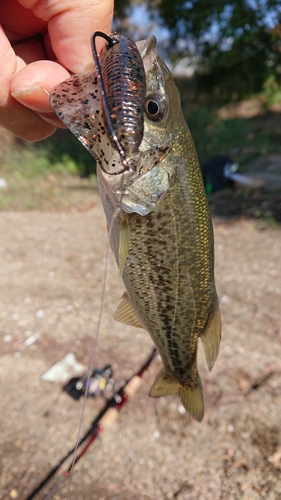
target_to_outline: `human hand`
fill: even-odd
[[[99,30],[110,34],[114,0],[0,0],[0,9],[0,124],[12,132],[21,139],[33,141],[41,140],[52,134],[58,126],[64,126],[55,115],[49,103],[49,93],[55,85],[68,78],[71,73],[81,73],[91,70],[94,66],[90,40],[92,33]],[[102,48],[102,38],[97,39],[98,51]]]

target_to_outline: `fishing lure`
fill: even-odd
[[[111,37],[99,31],[94,33],[92,40],[92,49],[97,72],[97,76],[101,94],[105,124],[110,137],[114,142],[116,147],[119,152],[124,166],[128,168],[128,158],[137,153],[142,140],[144,129],[144,106],[146,90],[146,78],[142,59],[135,42],[131,39],[115,32]],[[100,64],[95,43],[96,37],[104,37],[107,41],[107,49]]]
[[[153,169],[153,167],[159,165],[169,150],[171,143],[171,133],[162,142],[156,138],[155,143],[147,145],[143,142],[144,122],[144,115],[149,114],[154,120],[155,116],[155,110],[151,113],[153,102],[146,95],[146,77],[144,69],[143,57],[136,44],[132,40],[117,33],[108,37],[99,31],[93,35],[92,41],[93,53],[96,64],[95,70],[83,75],[75,75],[55,87],[50,94],[50,103],[59,117],[97,161],[106,180],[110,181],[112,188],[112,200],[116,206],[128,213],[135,212],[145,215],[156,208],[157,200],[165,194],[166,187],[151,195],[147,195],[145,201],[139,190],[137,179]],[[95,45],[96,36],[102,36],[109,41],[99,61]],[[109,61],[118,69],[118,79],[110,67]]]
[[[50,96],[50,102],[59,117],[70,129],[79,140],[100,164],[106,174],[115,175],[133,170],[133,157],[137,152],[143,136],[144,128],[144,116],[146,92],[146,78],[142,59],[134,41],[118,33],[108,36],[101,32],[95,32],[92,38],[92,47],[95,64],[95,71],[80,75],[75,75],[55,87]],[[107,44],[99,61],[95,41],[99,35],[107,40]],[[117,150],[117,155],[110,164],[107,159],[112,156],[111,152],[112,146]]]

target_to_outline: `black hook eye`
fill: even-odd
[[[148,96],[147,95],[145,107],[147,117],[152,121],[159,121],[163,119],[166,115],[167,111],[167,103],[163,100],[161,96],[156,94],[153,94]]]

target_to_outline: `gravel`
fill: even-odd
[[[159,358],[153,362],[134,398],[125,405],[119,417],[91,447],[75,468],[69,492],[65,486],[55,495],[54,499],[131,500],[135,499],[220,500],[281,500],[281,383],[281,237],[280,229],[248,220],[222,220],[215,218],[216,273],[223,323],[223,335],[220,354],[212,373],[208,373],[201,346],[199,350],[199,369],[203,381],[206,412],[201,425],[184,413],[177,398],[151,399],[146,395],[161,365]],[[95,207],[84,213],[73,211],[56,213],[30,212],[0,214],[1,247],[0,252],[0,395],[1,399],[0,436],[0,499],[25,499],[50,470],[75,443],[83,402],[73,400],[63,391],[60,383],[44,382],[41,378],[47,369],[71,352],[87,370],[96,335],[104,275],[104,264],[107,259],[107,282],[100,330],[95,355],[95,366],[112,363],[118,386],[135,372],[150,352],[152,344],[146,332],[115,322],[112,315],[124,290],[112,254],[106,259],[106,225],[99,199],[95,194]],[[86,430],[103,405],[102,399],[87,400],[82,429]],[[42,499],[52,484],[51,480],[35,498]]]

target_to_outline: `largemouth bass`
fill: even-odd
[[[181,110],[179,93],[170,72],[158,54],[155,36],[137,43],[146,78],[146,91],[138,112],[144,117],[144,130],[143,137],[136,151],[124,149],[128,161],[126,166],[108,131],[104,118],[103,105],[95,72],[81,76],[75,75],[55,88],[50,96],[51,104],[60,117],[98,161],[97,173],[102,202],[110,230],[110,241],[126,290],[114,315],[116,320],[147,330],[156,346],[163,361],[163,366],[150,390],[149,395],[155,397],[178,395],[185,409],[198,421],[202,421],[204,410],[201,381],[197,369],[197,356],[198,336],[202,341],[208,366],[210,371],[218,355],[221,332],[220,314],[214,279],[214,252],[213,231],[199,164],[194,144]],[[132,95],[132,109],[136,112]]]

